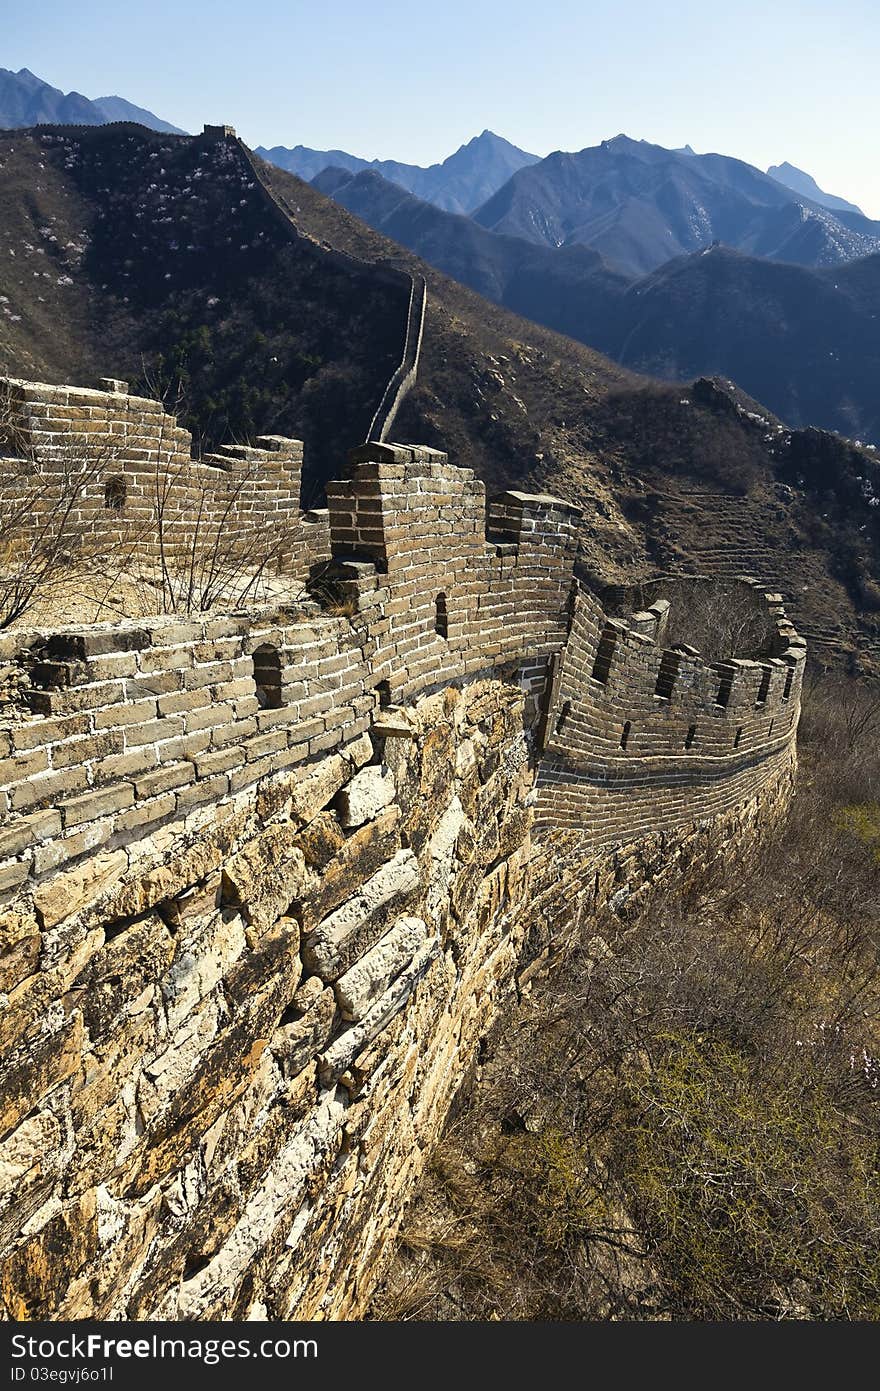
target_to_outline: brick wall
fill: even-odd
[[[606,618],[596,600],[572,581],[578,511],[557,499],[507,492],[487,512],[482,483],[433,450],[374,444],[355,451],[350,478],[328,487],[331,561],[311,566],[314,614],[289,620],[273,612],[89,627],[61,633],[11,631],[0,639],[0,659],[16,672],[14,717],[0,725],[0,890],[13,890],[99,844],[113,846],[202,802],[219,800],[260,779],[310,760],[367,729],[377,709],[496,668],[520,668],[533,705],[541,711],[543,755],[537,791],[537,824],[582,826],[597,844],[608,844],[729,808],[786,762],[794,743],[805,652],[775,595],[764,599],[780,656],[709,664],[689,649],[662,649],[663,606],[627,621]],[[255,655],[278,671],[268,690],[255,679]]]
[[[686,820],[731,810],[762,782],[773,780],[792,761],[805,659],[805,645],[786,618],[778,595],[765,594],[751,582],[745,582],[766,612],[771,656],[707,663],[692,648],[664,648],[657,640],[668,618],[662,602],[627,621],[607,618],[594,598],[580,589],[576,596],[570,635],[560,659],[545,736],[536,814],[538,825],[583,827],[591,843],[602,846],[680,825]]]
[[[0,1306],[9,1318],[354,1318],[363,1315],[406,1201],[483,1037],[523,978],[599,903],[614,902],[762,830],[784,809],[793,776],[804,650],[775,596],[749,590],[767,616],[767,657],[708,663],[692,650],[664,648],[671,612],[660,592],[646,610],[614,619],[574,580],[578,510],[554,498],[510,492],[488,504],[475,476],[422,447],[371,444],[355,452],[347,478],[330,486],[324,558],[308,562],[310,595],[295,613],[277,609],[2,635],[0,659],[9,698],[0,729],[0,1170],[10,1178],[0,1202]]]
[[[194,459],[192,437],[156,400],[130,395],[124,382],[106,381],[106,391],[53,385],[0,378],[0,449],[4,454],[5,488],[18,486],[33,499],[36,524],[61,495],[71,498],[72,527],[85,524],[104,547],[123,545],[142,557],[154,556],[160,544],[169,558],[215,547],[218,536],[285,536],[284,553],[304,578],[312,564],[327,554],[326,518],[299,511],[303,448],[300,441],[277,436],[262,436],[253,447],[232,445]]]

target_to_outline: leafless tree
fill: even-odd
[[[219,605],[235,608],[264,599],[277,590],[286,559],[296,541],[297,524],[281,517],[269,528],[255,517],[248,506],[260,469],[246,460],[227,468],[213,467],[199,459],[175,459],[169,436],[171,425],[187,406],[180,383],[172,392],[164,390],[165,411],[150,467],[153,514],[147,535],[137,540],[138,575],[163,612],[187,614],[207,611]],[[158,381],[152,389],[158,394]]]
[[[93,496],[115,457],[111,448],[86,455],[73,434],[54,443],[49,459],[39,461],[28,439],[19,430],[9,400],[0,405],[0,453],[5,454],[0,481],[0,628],[4,629],[16,623],[61,585],[75,585],[94,570],[96,558],[106,544],[106,538],[99,538],[93,523]]]
[[[748,586],[732,582],[696,580],[687,587],[687,599],[683,595],[673,604],[669,631],[666,639],[667,645],[686,644],[696,648],[708,661],[722,661],[737,657],[759,656],[766,647],[767,627],[766,615]]]
[[[297,522],[282,518],[270,528],[260,523],[252,505],[258,466],[244,459],[226,469],[180,455],[175,419],[186,404],[178,391],[167,404],[149,453],[134,469],[121,444],[87,448],[73,425],[68,441],[54,442],[50,459],[38,458],[6,407],[0,434],[16,457],[0,486],[0,628],[15,622],[36,605],[56,594],[75,600],[94,617],[142,617],[157,613],[192,614],[218,607],[236,608],[283,594],[291,587],[283,576],[286,561],[297,540]],[[142,505],[131,508],[125,498],[134,488]],[[119,503],[112,502],[114,484],[119,488]]]

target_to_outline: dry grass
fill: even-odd
[[[438,1146],[406,1225],[374,1317],[436,1319],[875,1319],[880,1317],[880,1179],[877,1142],[880,1092],[880,889],[875,832],[880,828],[880,761],[876,689],[825,678],[808,695],[801,747],[802,774],[788,823],[763,849],[659,894],[624,919],[604,912],[571,942],[561,966],[508,1020],[476,1087]]]

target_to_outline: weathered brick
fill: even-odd
[[[80,766],[122,750],[124,746],[124,738],[121,731],[105,731],[72,739],[52,746],[51,753],[52,766],[57,769],[74,766]]]
[[[132,777],[157,766],[158,760],[156,753],[152,746],[148,745],[104,758],[94,764],[92,770],[93,782],[97,784]]]
[[[88,785],[88,775],[84,768],[76,767],[56,772],[50,772],[31,777],[28,781],[13,788],[11,798],[12,807],[17,811],[30,807],[57,801],[69,794],[78,792]]]
[[[137,746],[171,739],[183,734],[185,729],[183,717],[164,717],[127,727],[126,732],[126,744],[132,746]]]
[[[212,729],[210,733],[211,747],[221,747],[233,742],[243,742],[247,737],[256,732],[257,727],[256,720],[250,720],[233,721],[229,723]]]
[[[183,789],[177,793],[177,812],[181,816],[195,807],[217,799],[226,795],[229,790],[229,778],[224,774],[219,774],[198,782]]]
[[[186,672],[184,683],[186,689],[195,689],[200,687],[229,681],[235,675],[232,663],[228,662],[218,662],[196,667]]]
[[[166,821],[172,816],[176,808],[176,800],[174,792],[168,792],[161,795],[150,797],[143,801],[139,799],[130,809],[121,813],[115,818],[114,830],[118,832],[141,831],[147,826]]]
[[[0,858],[17,855],[37,842],[50,839],[61,833],[62,826],[60,813],[53,808],[26,816],[0,827]]]
[[[78,735],[88,733],[90,722],[88,713],[47,719],[37,718],[16,725],[10,732],[12,747],[17,751],[37,748]]]
[[[160,696],[158,700],[158,710],[160,715],[164,716],[178,714],[209,706],[211,697],[204,689],[190,691],[178,691]]]
[[[96,789],[78,797],[73,798],[60,804],[65,828],[73,828],[85,822],[94,820],[130,806],[135,801],[135,789],[131,783],[123,783],[118,785],[101,789]]]
[[[249,738],[244,745],[248,762],[287,748],[288,744],[288,734],[284,729]]]
[[[139,670],[146,675],[168,672],[192,667],[194,663],[194,654],[192,645],[183,644],[179,645],[155,647],[140,654]]]
[[[0,784],[7,786],[47,770],[49,766],[48,749],[42,748],[5,759],[0,762]]]
[[[29,877],[29,865],[25,862],[15,859],[0,862],[0,893],[5,893],[17,887]]]
[[[208,777],[219,772],[226,772],[231,769],[239,766],[245,762],[245,753],[243,749],[233,746],[218,750],[196,755],[194,761],[197,774],[199,778]]]
[[[154,771],[142,777],[136,777],[134,781],[138,800],[150,798],[174,788],[180,787],[195,781],[196,771],[192,763],[188,761],[179,761],[169,764],[164,764]]]
[[[170,672],[159,672],[149,675],[142,675],[126,680],[125,685],[126,699],[132,701],[147,699],[153,696],[163,697],[181,690],[182,676],[178,670]]]
[[[105,709],[98,709],[94,716],[95,729],[103,729],[140,724],[155,719],[157,714],[157,703],[155,699],[145,699],[129,704],[120,703]]]
[[[218,702],[213,702],[203,708],[190,711],[185,715],[186,729],[187,733],[224,724],[233,717],[233,710],[230,705]]]
[[[35,875],[43,875],[69,861],[105,845],[111,837],[114,824],[112,816],[105,819],[85,824],[80,830],[37,844],[33,851],[34,869]]]

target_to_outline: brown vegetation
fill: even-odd
[[[589,922],[569,945],[551,978],[533,991],[485,1064],[476,1088],[434,1155],[430,1176],[411,1212],[376,1316],[381,1318],[526,1319],[875,1319],[880,1317],[880,1202],[877,1143],[880,1090],[880,984],[877,950],[880,915],[880,761],[876,741],[877,690],[820,676],[806,703],[800,783],[788,822],[777,838],[620,917],[610,912]]]

